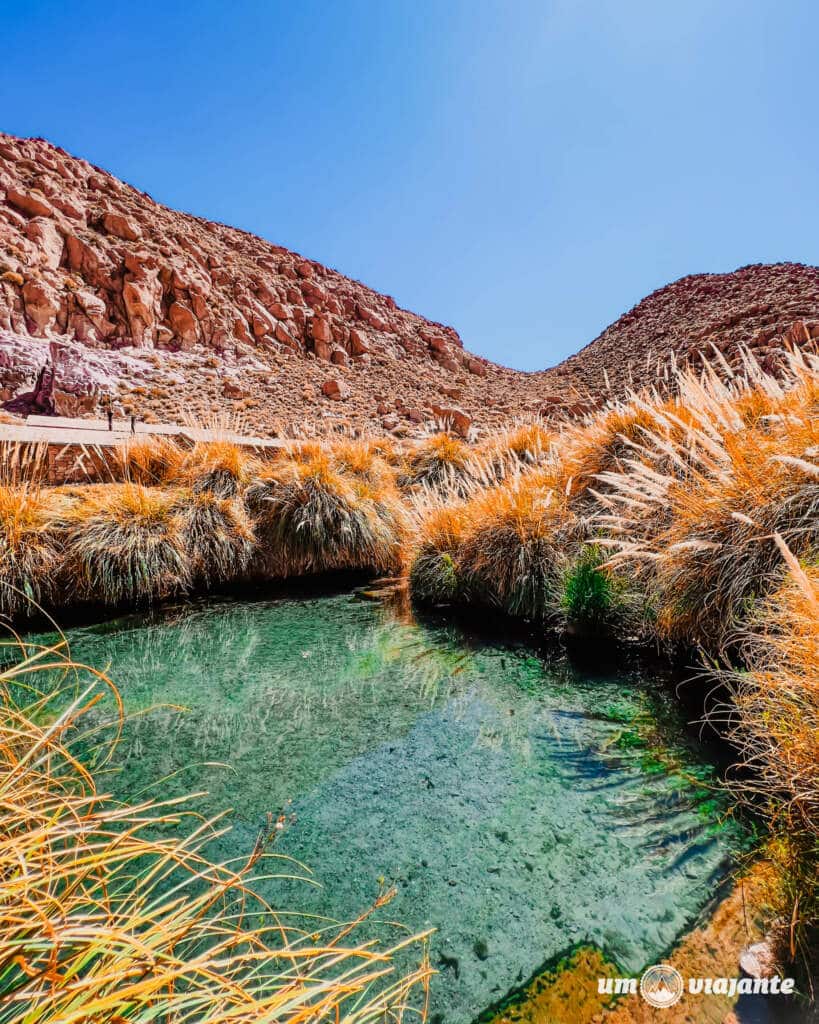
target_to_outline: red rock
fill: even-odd
[[[36,244],[41,256],[41,264],[51,269],[57,269],[61,262],[64,246],[64,238],[52,220],[47,218],[37,217],[28,222],[26,229],[27,237]]]
[[[328,379],[322,385],[322,394],[334,400],[341,400],[350,396],[350,388],[345,382],[337,379]]]
[[[141,238],[142,232],[138,225],[128,217],[109,211],[104,214],[103,219],[103,225],[107,233],[114,236],[127,241],[136,241]]]
[[[51,287],[42,281],[30,279],[23,285],[22,294],[25,305],[26,316],[36,325],[35,333],[42,336],[54,326],[60,306],[59,294]]]
[[[192,347],[197,339],[197,321],[191,309],[179,302],[173,302],[168,311],[168,318],[172,329],[180,341],[183,349]]]
[[[233,400],[242,399],[247,397],[247,392],[239,383],[234,380],[228,379],[224,379],[222,387],[222,392],[224,396]]]
[[[471,374],[478,376],[485,377],[487,372],[485,364],[477,359],[473,357],[466,360],[466,367]]]
[[[320,342],[329,343],[333,341],[333,337],[331,324],[325,319],[319,316],[314,316],[311,322],[311,335],[315,341]]]
[[[26,191],[12,187],[6,190],[6,197],[11,203],[30,216],[41,217],[53,217],[54,212],[42,193],[36,190]]]
[[[442,423],[447,429],[451,429],[462,437],[466,437],[472,424],[472,418],[462,409],[456,406],[433,404],[431,407],[434,414]]]
[[[333,348],[330,354],[330,362],[337,365],[348,365],[348,356],[345,350],[338,348]]]
[[[364,354],[369,351],[369,347],[366,338],[362,332],[355,328],[350,328],[350,349],[352,354],[356,356]]]

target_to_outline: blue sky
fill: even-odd
[[[3,131],[43,136],[114,173],[169,205],[247,229],[316,259],[395,297],[401,305],[456,327],[469,349],[524,370],[546,367],[575,351],[650,291],[687,273],[731,270],[750,262],[819,262],[819,216],[816,52],[819,6],[814,1],[688,0],[684,3],[563,0],[410,0],[156,3],[31,1],[2,5],[0,80]]]

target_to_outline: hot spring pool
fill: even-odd
[[[198,809],[209,815],[232,807],[233,832],[214,843],[214,856],[249,854],[267,814],[287,806],[294,818],[274,849],[310,866],[318,886],[278,880],[266,883],[265,895],[275,904],[349,921],[373,901],[382,879],[395,884],[398,894],[382,915],[415,931],[433,927],[432,1017],[448,1024],[466,1024],[545,964],[580,943],[594,945],[630,974],[657,960],[696,919],[728,872],[734,837],[708,784],[710,772],[701,752],[688,738],[664,685],[634,670],[589,674],[562,658],[544,661],[523,644],[482,642],[452,626],[401,621],[384,607],[345,595],[251,601],[213,600],[69,631],[73,657],[111,672],[130,713],[163,704],[129,722],[107,785],[120,799],[208,790]]]

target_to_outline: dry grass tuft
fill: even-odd
[[[264,468],[248,490],[247,497],[270,571],[279,576],[344,569],[366,569],[383,572],[398,568],[405,530],[405,515],[391,481],[389,486],[344,474],[329,451],[319,448],[315,454],[301,453],[299,460],[285,459]]]
[[[170,437],[159,435],[137,436],[122,446],[119,452],[118,478],[148,487],[176,485],[180,479],[183,465],[187,456],[186,450]]]
[[[221,498],[233,498],[241,493],[253,477],[258,467],[258,459],[244,448],[228,440],[217,440],[197,443],[189,454],[185,457],[180,476],[182,483],[192,488],[195,493],[209,492]]]
[[[478,470],[473,452],[465,442],[447,433],[437,433],[418,443],[406,454],[399,476],[399,486],[404,489],[423,487],[430,488],[442,494],[463,496],[473,489]]]
[[[733,784],[736,792],[756,810],[766,811],[771,819],[774,838],[769,851],[778,866],[778,901],[789,958],[809,959],[819,932],[819,674],[819,564],[815,559],[801,566],[783,543],[779,542],[791,568],[781,585],[756,607],[742,630],[742,652],[750,671],[727,674],[732,704],[724,709],[729,737],[741,753],[741,762]]]
[[[29,608],[32,602],[39,603],[50,598],[54,592],[56,577],[61,563],[57,537],[52,527],[52,514],[59,501],[35,485],[22,485],[13,486],[0,485],[0,612],[12,616]]]
[[[761,375],[727,384],[712,373],[702,378],[684,376],[678,401],[686,408],[686,421],[661,407],[655,410],[656,430],[646,431],[640,458],[629,460],[621,471],[600,474],[600,489],[609,512],[603,519],[617,553],[611,562],[639,564],[656,603],[658,632],[669,640],[719,650],[755,598],[765,593],[777,577],[781,561],[775,538],[778,533],[798,556],[819,543],[819,425],[813,409],[817,370],[804,362],[793,365],[787,392],[779,381]]]
[[[124,602],[139,603],[185,591],[191,580],[191,562],[183,530],[183,521],[177,511],[177,493],[130,483],[88,486],[82,499],[66,509],[60,521],[60,527],[67,549],[67,567],[83,598],[114,605]]]
[[[199,491],[191,490],[181,491],[175,499],[174,510],[178,516],[193,579],[205,586],[240,578],[248,568],[256,548],[256,539],[252,522],[242,501],[238,498],[222,497],[208,489]]]

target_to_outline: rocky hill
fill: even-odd
[[[71,415],[95,415],[108,400],[144,419],[231,420],[239,416],[254,433],[351,429],[416,433],[444,420],[462,431],[495,427],[517,415],[578,413],[595,405],[610,381],[622,389],[631,376],[637,385],[652,381],[673,350],[683,358],[712,343],[727,350],[739,340],[757,345],[763,356],[783,336],[802,343],[819,332],[819,269],[788,264],[745,268],[732,274],[690,276],[651,295],[565,364],[538,374],[524,374],[469,354],[455,330],[399,308],[392,299],[304,257],[245,232],[170,209],[104,171],[40,139],[22,139],[0,134],[0,400],[8,412],[49,411]]]
[[[750,265],[727,274],[703,274],[687,276],[652,293],[600,334],[596,339],[561,365],[559,370],[578,387],[596,393],[610,386],[618,388],[631,379],[639,387],[663,375],[671,363],[696,360],[700,353],[711,354],[716,348],[731,362],[735,361],[739,346],[749,346],[761,363],[772,368],[785,345],[810,346],[819,336],[819,267],[787,263],[771,265]]]

